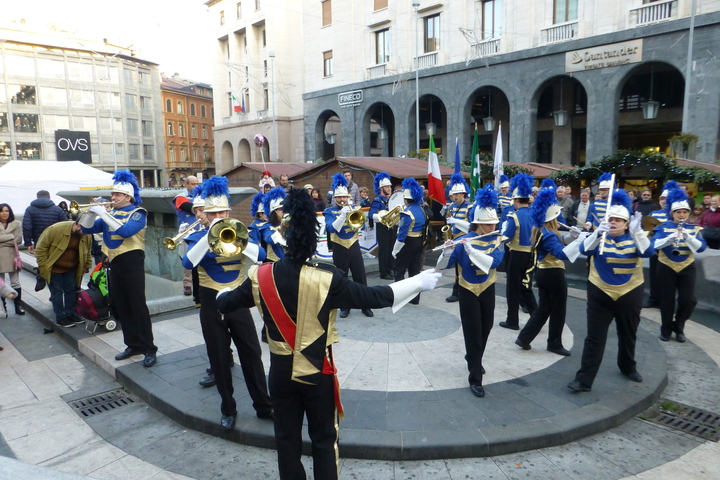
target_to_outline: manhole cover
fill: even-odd
[[[135,403],[135,401],[121,389],[116,389],[69,402],[68,403],[76,412],[80,416],[84,418],[114,410],[121,407]]]
[[[669,400],[662,399],[648,410],[639,416],[640,418],[681,431],[700,438],[717,442],[720,437],[720,415],[706,410]]]

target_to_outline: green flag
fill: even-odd
[[[480,167],[478,145],[478,131],[477,124],[476,122],[471,153],[471,155],[470,199],[472,203],[474,200],[476,191],[480,188]]]

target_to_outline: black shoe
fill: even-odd
[[[499,323],[499,326],[505,328],[513,330],[519,330],[519,326],[512,326],[510,325],[505,321]]]
[[[661,341],[665,342],[669,341],[670,338],[667,336],[661,334],[659,338],[660,338]]]
[[[645,303],[642,308],[659,308],[658,304],[654,302],[649,301]]]
[[[145,354],[143,362],[142,362],[144,367],[148,368],[154,366],[157,362],[157,358],[155,353],[149,353]]]
[[[518,337],[515,341],[515,344],[522,348],[524,350],[531,350],[531,345],[524,342],[519,338]]]
[[[393,276],[388,274],[382,274],[381,276],[380,274],[380,279],[387,280],[395,280]]]
[[[119,361],[127,359],[133,356],[141,355],[143,353],[142,352],[134,350],[128,347],[122,352],[121,352],[115,356],[115,360]]]
[[[223,430],[233,430],[235,426],[236,420],[236,415],[222,415],[220,425]]]
[[[571,352],[563,347],[556,348],[552,348],[548,347],[547,350],[558,355],[565,356],[571,356]]]
[[[577,380],[574,380],[567,384],[567,388],[571,390],[576,393],[581,392],[587,392],[591,391],[591,387],[583,384]]]
[[[627,377],[631,381],[639,383],[643,381],[642,376],[636,371],[635,371],[627,373],[623,372],[623,375]]]
[[[685,343],[686,342],[686,338],[684,334],[682,333],[676,333],[676,338],[677,342],[681,343]]]
[[[523,306],[522,305],[521,309],[523,313],[529,314],[530,312],[528,308],[529,307]]]
[[[362,309],[362,313],[367,317],[373,317],[374,315],[374,314],[371,309]]]
[[[486,371],[485,371],[484,367],[481,367],[481,371],[482,375],[485,375]]]
[[[409,303],[415,305],[419,305],[419,299],[412,299],[414,300],[410,300]]]
[[[446,297],[445,301],[449,303],[459,302],[459,298],[457,296],[453,295]]]
[[[268,420],[274,421],[274,414],[273,410],[268,411],[270,412],[264,413],[259,413],[259,412],[256,414],[259,419]]]
[[[38,275],[37,278],[36,284],[33,291],[38,292],[42,290],[47,286],[46,282],[44,278]]]
[[[470,385],[470,389],[473,395],[477,397],[484,397],[485,393],[484,389],[482,385]]]
[[[57,325],[66,328],[70,328],[75,326],[75,322],[69,319],[64,318],[57,321]]]
[[[216,380],[213,373],[208,373],[207,375],[202,378],[199,382],[199,386],[200,385],[205,388],[210,387],[216,385]]]
[[[15,302],[15,314],[18,315],[25,315],[26,313],[23,307],[16,301]]]
[[[342,318],[347,318],[349,314],[350,310],[348,309],[340,309],[340,312],[339,317]]]

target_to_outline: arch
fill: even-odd
[[[385,102],[376,102],[369,107],[366,111],[362,123],[362,132],[369,132],[368,136],[363,135],[363,156],[373,156],[390,157],[395,156],[395,118],[392,110]]]
[[[172,113],[172,103],[171,99],[167,99],[166,102],[166,112],[171,113]]]
[[[443,155],[447,158],[447,150],[449,146],[447,140],[447,124],[448,120],[447,111],[445,104],[440,98],[432,94],[425,94],[419,98],[420,139],[419,143],[420,147],[420,153],[427,154],[429,147],[429,137],[427,129],[427,125],[432,122],[435,126],[435,133],[433,137],[436,149],[438,155]],[[412,140],[409,147],[411,151],[416,151],[416,111],[415,102],[413,102],[408,113],[408,126],[410,130],[407,136]]]
[[[201,117],[204,118],[206,117],[206,109],[205,105],[201,105]]]
[[[190,114],[191,116],[195,116],[196,114],[196,110],[195,105],[196,104],[192,103],[190,105]]]
[[[251,162],[252,158],[250,142],[244,138],[239,141],[238,146],[238,156],[237,154],[238,161],[238,165],[245,163]],[[207,145],[204,146],[207,148]]]
[[[334,110],[325,110],[318,116],[315,126],[315,136],[316,152],[321,152],[321,159],[326,160],[333,158],[342,154],[342,126],[339,115]]]
[[[498,127],[501,123],[503,137],[502,142],[504,151],[508,153],[510,118],[510,103],[507,96],[503,90],[493,85],[487,84],[476,87],[469,95],[463,107],[461,121],[463,137],[467,143],[463,151],[467,152],[471,151],[475,125],[478,129],[478,144],[479,152],[485,154],[493,154],[496,148],[497,136],[500,129]]]
[[[234,166],[234,162],[233,147],[229,141],[225,141],[222,145],[221,150],[220,167],[219,171],[224,172],[228,171]]]

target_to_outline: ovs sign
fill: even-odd
[[[55,135],[55,142],[57,158],[58,161],[80,161],[87,164],[92,163],[90,139],[90,133],[86,132],[62,130],[56,130]]]

